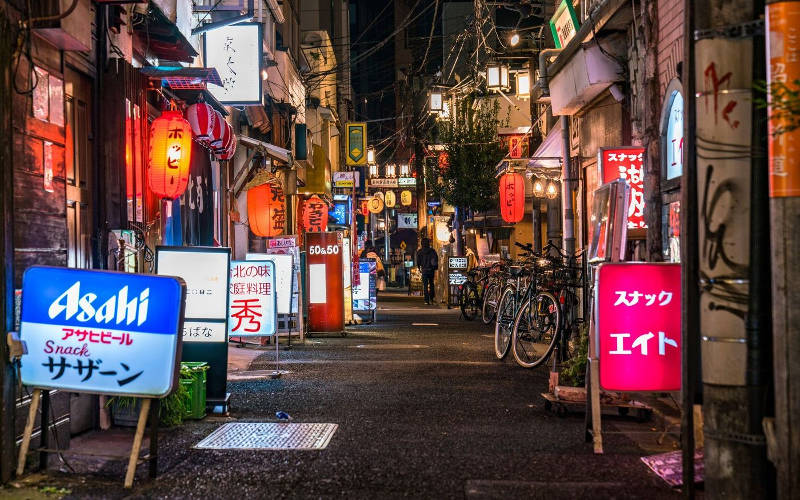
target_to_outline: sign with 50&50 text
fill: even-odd
[[[23,278],[21,337],[27,344],[28,352],[22,357],[21,376],[23,384],[40,388],[56,388],[88,393],[150,397],[164,397],[171,391],[177,378],[177,357],[180,350],[180,335],[185,292],[183,283],[178,278],[136,274],[34,266],[26,271]]]
[[[229,302],[229,336],[235,337],[256,336],[269,336],[275,334],[277,327],[277,306],[275,288],[275,265],[272,261],[260,260],[249,260],[247,261],[231,261],[230,265]]]

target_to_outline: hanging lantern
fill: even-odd
[[[395,178],[396,176],[396,165],[394,164],[387,164],[385,167],[385,177],[388,178]]]
[[[234,155],[236,150],[237,142],[238,144],[238,139],[235,134],[232,134],[232,140],[230,144],[226,150],[222,153],[218,154],[217,157],[220,160],[230,160]]]
[[[375,164],[375,151],[373,147],[369,147],[367,150],[367,162],[370,166],[371,165]]]
[[[546,188],[546,197],[549,199],[555,199],[558,195],[558,189],[555,183],[553,182],[549,182]]]
[[[403,206],[410,206],[412,203],[412,195],[411,191],[407,190],[402,190],[400,198],[402,207]]]
[[[185,113],[185,117],[190,125],[195,138],[202,142],[210,140],[216,118],[217,112],[209,105],[204,102],[199,102],[189,106]]]
[[[533,184],[533,192],[534,196],[539,197],[543,197],[545,193],[545,190],[543,182],[540,179],[536,178]]]
[[[369,199],[368,205],[368,209],[370,213],[377,214],[384,210],[384,203],[382,198],[376,195]]]
[[[513,172],[504,174],[500,179],[500,194],[501,214],[504,221],[512,223],[518,222],[523,219],[525,201],[524,180],[523,175]]]
[[[150,131],[150,145],[148,171],[148,179],[151,190],[160,198],[174,199],[182,195],[188,185],[192,140],[192,134],[191,127],[179,111],[164,111],[161,116],[153,121]]]
[[[328,217],[328,205],[318,196],[314,195],[307,199],[304,204],[303,211],[303,220],[304,226],[307,232],[323,232],[327,231]]]
[[[250,229],[255,235],[263,237],[273,237],[281,235],[284,231],[286,217],[285,198],[282,188],[276,184],[266,183],[247,190],[247,205],[249,225]]]
[[[379,169],[378,165],[373,163],[374,164],[369,164],[369,172],[368,174],[370,178],[375,178],[379,177]]]
[[[224,153],[227,149],[231,146],[233,138],[233,130],[231,125],[226,122],[223,122],[223,131],[220,144],[218,147],[213,148],[215,153],[220,154]]]
[[[214,111],[215,115],[214,121],[212,128],[209,139],[209,145],[213,150],[222,146],[223,136],[227,123],[224,118],[217,110]]]
[[[498,62],[490,62],[487,67],[487,86],[488,90],[501,91],[509,89],[509,70],[508,65]]]
[[[401,164],[400,169],[400,177],[411,177],[411,164],[413,161],[413,156],[409,163],[407,163]]]
[[[435,230],[436,236],[438,241],[442,243],[448,243],[450,239],[451,234],[447,222],[443,221],[437,221],[435,225]]]
[[[386,207],[389,208],[393,208],[396,204],[396,196],[394,192],[390,190],[385,192],[384,201]]]
[[[438,88],[433,88],[429,93],[429,111],[432,113],[440,113],[443,109],[443,95],[442,91]]]
[[[530,74],[527,70],[525,71],[521,71],[516,74],[516,94],[517,98],[522,99],[526,99],[530,98]]]

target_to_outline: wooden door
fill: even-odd
[[[92,107],[92,84],[90,79],[67,67],[65,75],[66,119],[66,192],[68,236],[68,255],[67,263],[68,267],[85,268],[91,267],[91,222],[92,214],[91,185],[93,178],[94,166],[92,162],[93,140]]]

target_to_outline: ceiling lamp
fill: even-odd
[[[515,32],[514,32],[510,38],[510,43],[512,47],[513,47],[519,44],[520,38],[519,34]]]

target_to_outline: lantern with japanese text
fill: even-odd
[[[324,232],[327,230],[328,218],[328,206],[322,199],[315,195],[306,200],[303,209],[303,220],[304,226],[307,232]]]
[[[249,225],[250,229],[255,235],[263,237],[273,237],[281,235],[284,231],[286,216],[285,197],[282,189],[278,184],[266,183],[252,188],[247,191],[247,205]]]
[[[412,200],[413,200],[411,191],[407,190],[402,190],[400,198],[402,207],[403,206],[409,206],[412,204]]]
[[[524,214],[525,198],[524,179],[522,175],[518,173],[512,172],[503,175],[500,179],[500,196],[501,214],[504,221],[512,223],[518,222],[522,219]]]
[[[169,199],[174,199],[182,195],[188,185],[192,140],[192,134],[191,127],[179,111],[164,111],[161,116],[153,121],[150,132],[150,145],[148,171],[148,179],[151,190],[159,197]]]
[[[209,145],[212,149],[216,149],[221,147],[223,140],[223,136],[227,123],[222,115],[218,111],[214,110],[215,115],[214,122],[212,126],[210,136],[208,141]]]
[[[200,142],[210,141],[216,119],[217,112],[209,105],[204,102],[199,102],[189,106],[186,110],[185,116],[191,127],[193,134]]]

